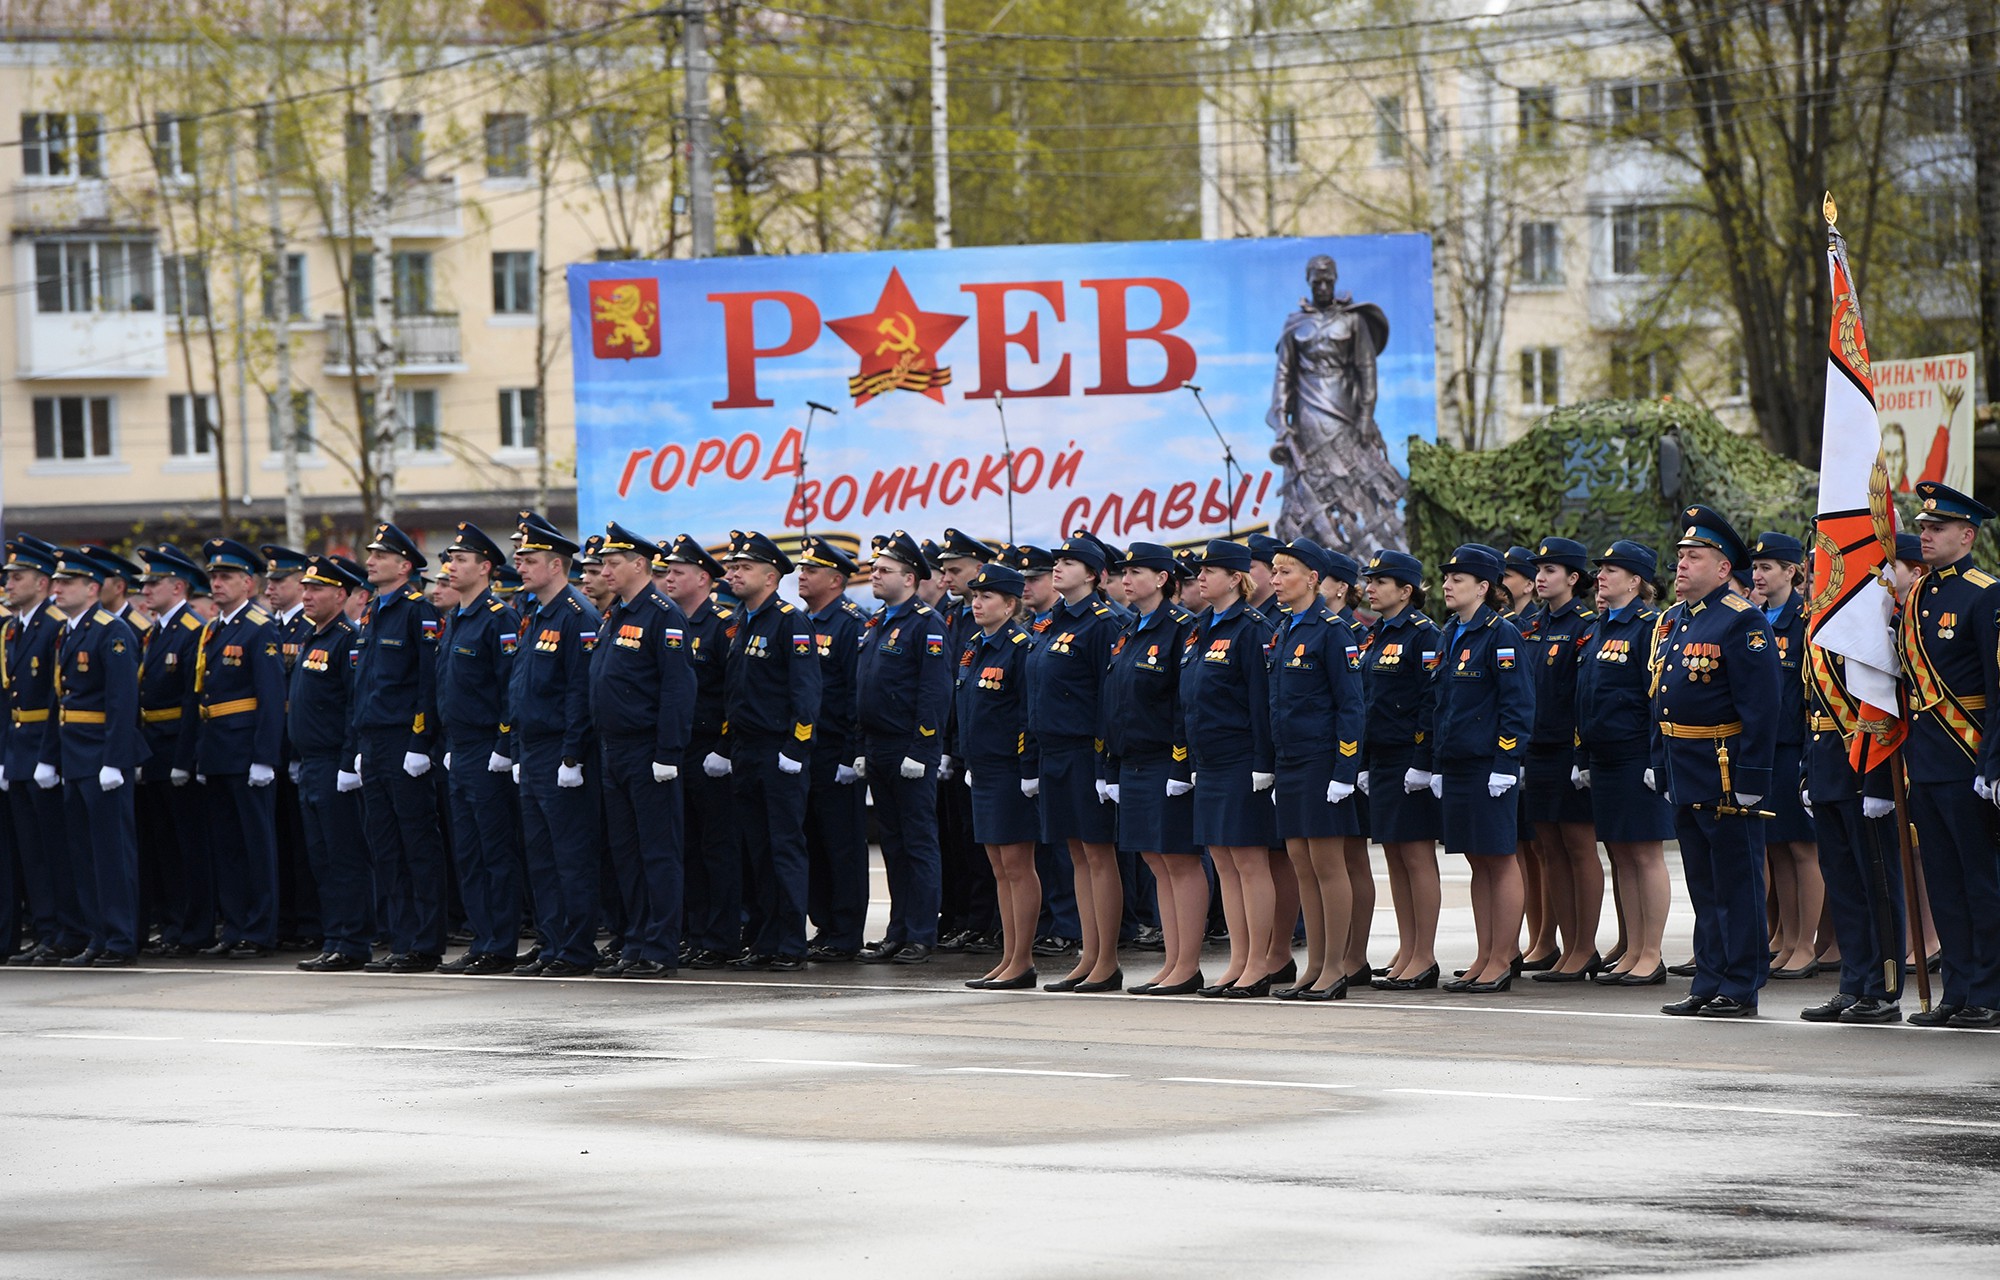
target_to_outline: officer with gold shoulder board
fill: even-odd
[[[188,603],[195,587],[207,588],[206,573],[174,545],[162,544],[139,551],[148,568],[142,591],[157,623],[142,641],[139,700],[142,737],[148,752],[133,796],[140,841],[142,903],[146,920],[159,926],[158,955],[187,959],[214,941],[214,890],[211,852],[201,788],[193,786],[198,716],[194,682],[202,623]]]

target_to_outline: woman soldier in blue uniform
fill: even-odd
[[[1659,610],[1653,605],[1657,560],[1653,550],[1635,541],[1617,541],[1596,561],[1598,619],[1580,656],[1576,680],[1576,740],[1573,778],[1590,800],[1596,835],[1611,855],[1622,949],[1595,978],[1603,985],[1653,985],[1667,979],[1660,947],[1669,904],[1669,883],[1662,844],[1673,832],[1673,814],[1665,799],[1646,784],[1652,726],[1650,707],[1650,663]]]
[[[1384,846],[1392,898],[1398,922],[1399,946],[1387,970],[1371,984],[1386,991],[1435,988],[1440,976],[1434,949],[1442,895],[1435,846],[1441,830],[1438,801],[1431,791],[1433,670],[1438,663],[1441,638],[1435,625],[1415,607],[1423,582],[1422,564],[1413,556],[1387,549],[1376,551],[1365,568],[1368,604],[1380,617],[1362,639],[1365,726],[1362,778],[1368,780],[1370,834]]]
[[[1764,803],[1775,816],[1764,823],[1769,881],[1777,905],[1778,921],[1770,979],[1808,979],[1819,972],[1817,939],[1826,891],[1818,859],[1817,832],[1791,779],[1802,778],[1806,717],[1802,662],[1805,656],[1806,622],[1802,609],[1803,547],[1799,540],[1781,533],[1764,532],[1751,549],[1751,573],[1778,653],[1781,684],[1773,777],[1784,781]]]
[[[1198,989],[1203,996],[1259,997],[1268,994],[1271,983],[1272,926],[1275,895],[1268,852],[1276,833],[1269,791],[1275,780],[1268,710],[1268,674],[1264,657],[1272,625],[1248,603],[1250,553],[1243,545],[1217,539],[1209,543],[1195,585],[1206,605],[1182,657],[1181,693],[1194,772],[1194,837],[1211,852],[1223,901],[1230,946],[1229,966],[1219,982]]]
[[[1433,794],[1442,799],[1442,827],[1446,851],[1467,856],[1472,872],[1472,900],[1479,955],[1460,977],[1444,984],[1445,989],[1481,993],[1506,991],[1511,983],[1523,916],[1523,884],[1517,854],[1517,790],[1528,733],[1534,721],[1535,692],[1522,663],[1523,642],[1517,629],[1496,611],[1504,599],[1496,589],[1503,567],[1490,547],[1462,545],[1442,568],[1445,605],[1455,616],[1444,628],[1443,657],[1434,673],[1435,725]]]
[[[1539,847],[1535,842],[1525,787],[1516,789],[1518,846],[1525,889],[1527,942],[1519,970],[1536,971],[1553,968],[1559,957],[1555,916],[1549,906]],[[1533,629],[1542,607],[1535,590],[1537,571],[1534,548],[1514,544],[1504,553],[1501,586],[1506,603],[1495,607],[1526,636]]]
[[[965,984],[973,989],[1030,990],[1037,980],[1032,948],[1041,907],[1041,888],[1034,858],[1041,823],[1035,801],[1040,789],[1039,748],[1027,727],[1029,634],[1015,619],[1024,586],[1020,572],[995,561],[984,566],[968,585],[968,607],[974,628],[956,662],[951,754],[963,762],[970,795],[974,839],[984,846],[994,873],[1004,943],[1001,957],[986,974]]]
[[[1134,615],[1113,646],[1104,692],[1106,772],[1118,815],[1118,848],[1141,855],[1152,874],[1165,949],[1161,969],[1150,981],[1129,988],[1132,994],[1188,995],[1200,988],[1199,959],[1207,913],[1208,887],[1194,838],[1189,755],[1180,692],[1181,656],[1194,623],[1193,615],[1167,597],[1176,576],[1172,550],[1159,544],[1133,543],[1120,563],[1125,597]]]
[[[1368,985],[1375,973],[1367,958],[1377,897],[1369,851],[1372,802],[1367,788],[1358,777],[1359,794],[1351,802],[1357,806],[1358,832],[1341,840],[1351,899],[1347,947],[1341,966],[1351,985]],[[1330,568],[1320,582],[1320,596],[1337,619],[1351,628],[1359,644],[1365,629],[1355,615],[1355,608],[1363,602],[1360,563],[1346,553],[1326,549]]]
[[[1331,1000],[1346,997],[1349,977],[1345,965],[1353,902],[1343,842],[1361,834],[1355,797],[1363,727],[1358,638],[1319,597],[1319,583],[1334,567],[1327,552],[1308,539],[1295,539],[1274,552],[1273,579],[1277,600],[1284,610],[1270,649],[1268,690],[1276,779],[1274,789],[1277,835],[1284,840],[1300,888],[1307,939],[1307,964],[1294,984],[1271,993],[1282,999]]]
[[[1574,754],[1577,731],[1575,688],[1579,654],[1597,617],[1584,596],[1590,565],[1585,545],[1566,538],[1548,537],[1536,548],[1537,594],[1541,607],[1531,626],[1522,628],[1527,647],[1527,664],[1536,692],[1536,724],[1530,743],[1523,789],[1541,863],[1545,898],[1565,949],[1554,968],[1533,973],[1536,981],[1581,982],[1603,966],[1595,941],[1602,910],[1604,884],[1588,794],[1574,782]]]

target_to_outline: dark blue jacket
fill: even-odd
[[[354,729],[363,732],[399,730],[407,732],[404,753],[431,754],[438,736],[436,721],[436,656],[442,629],[433,607],[418,588],[407,583],[395,592],[372,598],[354,649],[357,653],[352,713]]]
[[[66,780],[96,784],[97,771],[107,767],[122,770],[128,783],[136,781],[136,771],[146,758],[139,729],[138,698],[139,639],[129,626],[105,609],[95,607],[73,623],[66,623],[58,646],[59,752],[48,759]]]
[[[514,608],[488,590],[449,615],[437,658],[437,700],[445,750],[485,747],[509,755],[506,739],[511,730],[510,697],[511,669],[518,650],[520,619]]]
[[[862,738],[871,748],[899,753],[931,765],[939,761],[951,697],[952,673],[946,618],[914,598],[892,608],[884,604],[869,620],[861,639],[855,675],[857,719]]]
[[[691,614],[684,611],[689,657],[696,685],[695,701],[688,753],[697,763],[711,753],[721,753],[726,719],[726,687],[730,640],[738,617],[733,609],[705,597]]]
[[[1519,627],[1525,646],[1523,658],[1535,692],[1535,723],[1530,738],[1531,749],[1544,753],[1573,752],[1577,732],[1576,687],[1578,658],[1588,639],[1597,615],[1576,596],[1559,608],[1539,607]]]
[[[337,613],[323,628],[308,631],[291,671],[288,696],[288,736],[294,752],[300,759],[335,760],[343,770],[349,768],[356,745],[351,725],[352,684],[354,676],[353,647],[359,628],[342,613]]]
[[[1187,740],[1186,718],[1180,695],[1182,653],[1195,624],[1194,615],[1173,601],[1164,601],[1149,615],[1126,624],[1114,642],[1103,690],[1105,777],[1108,782],[1119,782],[1123,762],[1168,763],[1171,778],[1184,781],[1192,770]]]
[[[251,764],[264,764],[276,769],[282,760],[286,692],[281,641],[269,616],[253,602],[242,607],[230,622],[219,616],[205,626],[200,641],[196,674],[198,714],[197,772],[208,777],[247,773]]]
[[[1771,796],[1775,785],[1793,786],[1796,780],[1771,778],[1779,698],[1777,653],[1761,611],[1726,585],[1701,600],[1678,602],[1664,613],[1656,627],[1658,675],[1653,700],[1653,765],[1661,793],[1677,805],[1716,801],[1727,791],[1740,795]],[[1730,778],[1726,789],[1721,776],[1723,750],[1728,754]]]
[[[1030,660],[1029,726],[1046,749],[1053,742],[1103,741],[1102,691],[1112,646],[1123,625],[1109,604],[1092,596],[1074,605],[1060,599],[1045,621],[1040,624]]]
[[[1910,783],[1970,781],[1975,775],[1990,780],[2000,777],[2000,758],[1992,735],[1984,733],[2000,690],[2000,667],[1996,667],[1996,613],[2000,613],[2000,580],[1975,567],[1969,555],[1953,565],[1923,574],[1904,603],[1899,636],[1910,717],[1909,735],[1902,751]]]
[[[1803,598],[1795,590],[1774,617],[1767,613],[1766,620],[1777,652],[1780,682],[1776,742],[1781,745],[1798,746],[1804,742],[1806,727],[1804,664],[1806,641],[1806,621],[1802,612]]]
[[[1576,731],[1575,766],[1588,771],[1594,764],[1627,761],[1647,756],[1652,731],[1650,693],[1654,636],[1661,612],[1636,599],[1624,607],[1599,614],[1579,658],[1575,689]]]
[[[148,781],[165,781],[174,768],[193,775],[198,734],[198,709],[193,685],[203,624],[185,603],[142,635],[139,702],[142,738],[147,751],[146,769]]]
[[[595,609],[575,587],[567,585],[546,605],[528,596],[532,606],[522,622],[522,632],[510,674],[509,706],[513,717],[511,738],[541,740],[560,737],[562,759],[581,763],[588,753],[592,737],[589,671],[592,651],[598,642],[600,619]],[[517,762],[522,758],[517,744],[510,744],[510,752]]]
[[[690,738],[696,689],[685,636],[685,615],[665,594],[648,584],[631,601],[615,601],[601,623],[589,673],[591,718],[603,737],[652,740],[652,762],[680,767]]]
[[[822,696],[822,679],[811,624],[804,612],[773,594],[754,613],[738,610],[727,673],[725,706],[731,740],[782,739],[781,753],[798,762],[808,763]]]
[[[1455,616],[1441,624],[1441,658],[1433,675],[1434,699],[1433,761],[1435,769],[1476,764],[1491,773],[1518,773],[1535,715],[1535,689],[1523,666],[1524,644],[1514,625],[1483,605],[1470,624],[1462,628]]]
[[[25,625],[18,616],[8,618],[0,631],[0,671],[4,671],[11,720],[6,727],[5,769],[10,783],[28,782],[40,762],[54,759],[56,750],[55,693],[56,652],[59,635],[66,617],[50,600],[45,600]]]
[[[815,781],[831,781],[840,765],[848,764],[861,753],[858,722],[857,671],[863,638],[868,626],[868,614],[843,594],[821,610],[807,615],[820,665],[822,689],[813,766]]]
[[[1248,763],[1255,772],[1272,772],[1274,756],[1269,713],[1269,679],[1265,649],[1274,630],[1268,619],[1239,601],[1218,616],[1212,607],[1202,612],[1182,656],[1181,696],[1187,724],[1187,739],[1195,769]]]
[[[1371,769],[1378,763],[1429,772],[1432,758],[1433,685],[1430,676],[1438,662],[1441,639],[1436,626],[1423,614],[1408,606],[1392,618],[1380,619],[1362,638],[1364,728],[1363,769]]]
[[[1028,632],[1012,621],[990,636],[976,629],[957,658],[951,754],[963,760],[968,771],[1001,771],[1024,780],[1039,777],[1039,746],[1027,723],[1029,659],[1033,647]]]
[[[1813,805],[1830,804],[1860,796],[1891,800],[1893,793],[1893,770],[1901,766],[1898,758],[1871,768],[1864,779],[1857,779],[1850,757],[1849,742],[1840,729],[1842,721],[1852,723],[1860,708],[1847,686],[1844,656],[1824,649],[1807,650],[1806,698],[1811,718],[1802,758],[1802,786],[1809,792]],[[1774,777],[1773,787],[1786,785],[1788,780]],[[1894,846],[1887,853],[1895,856]]]
[[[1359,642],[1351,628],[1318,599],[1303,611],[1287,615],[1274,634],[1269,650],[1268,696],[1274,759],[1294,765],[1332,760],[1332,779],[1352,785],[1360,769],[1364,719]]]

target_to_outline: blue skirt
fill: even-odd
[[[1644,755],[1624,760],[1602,760],[1593,755],[1590,786],[1584,793],[1590,798],[1598,840],[1605,842],[1636,843],[1663,841],[1675,838],[1673,811],[1665,798],[1645,787],[1643,776],[1650,763]]]
[[[1404,778],[1411,765],[1411,751],[1371,757],[1369,806],[1365,812],[1366,830],[1372,839],[1380,843],[1437,841],[1441,831],[1439,802],[1426,787],[1413,794],[1404,790]]]
[[[1531,747],[1526,760],[1522,820],[1532,823],[1591,823],[1593,819],[1591,798],[1587,789],[1579,789],[1572,784],[1571,771],[1575,764],[1574,754],[1571,750],[1542,751]]]
[[[1488,780],[1493,770],[1489,762],[1454,762],[1445,766],[1441,810],[1443,842],[1447,853],[1477,856],[1506,856],[1517,852],[1518,785],[1496,798],[1489,795]]]
[[[1304,762],[1280,762],[1277,767],[1275,820],[1279,840],[1343,837],[1364,834],[1359,806],[1362,799],[1358,791],[1346,801],[1334,805],[1327,800],[1327,789],[1333,775],[1334,761],[1330,758]]]
[[[1041,751],[1041,788],[1040,797],[1041,841],[1062,846],[1069,840],[1103,844],[1113,843],[1115,834],[1115,806],[1099,800],[1095,790],[1096,772],[1094,745],[1086,740],[1080,746],[1064,744],[1044,744]]]
[[[1038,842],[1040,835],[1040,817],[1037,802],[1021,793],[1018,761],[985,763],[969,761],[973,838],[982,845],[995,845]]]
[[[1272,848],[1276,840],[1273,802],[1268,792],[1252,792],[1251,767],[1247,761],[1239,764],[1201,765],[1197,771],[1197,783],[1194,793],[1194,841],[1203,846]]]
[[[1775,817],[1764,821],[1766,843],[1817,842],[1817,836],[1813,818],[1806,813],[1800,798],[1798,781],[1802,776],[1802,744],[1777,743],[1775,750],[1771,778],[1772,794],[1763,798],[1757,806],[1774,813]]]
[[[1171,768],[1167,761],[1139,762],[1123,761],[1120,768],[1120,801],[1117,808],[1117,847],[1124,852],[1193,855],[1199,852],[1193,836],[1194,808],[1192,793],[1170,798],[1165,791]]]

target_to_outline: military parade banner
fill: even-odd
[[[614,519],[657,537],[686,531],[712,546],[734,528],[858,537],[903,526],[929,534],[950,525],[996,540],[1042,541],[1085,527],[1115,541],[1185,542],[1267,526],[1361,550],[1401,542],[1408,437],[1435,438],[1434,318],[1428,237],[1399,236],[1065,245],[831,255],[577,264],[568,269],[574,351],[580,525],[590,530]]]
[[[1969,352],[1917,358],[1878,361],[1872,367],[1877,409],[1881,423],[1883,456],[1893,491],[1909,494],[1920,481],[1936,481],[1965,493],[1973,492],[1973,474],[1976,353]]]

